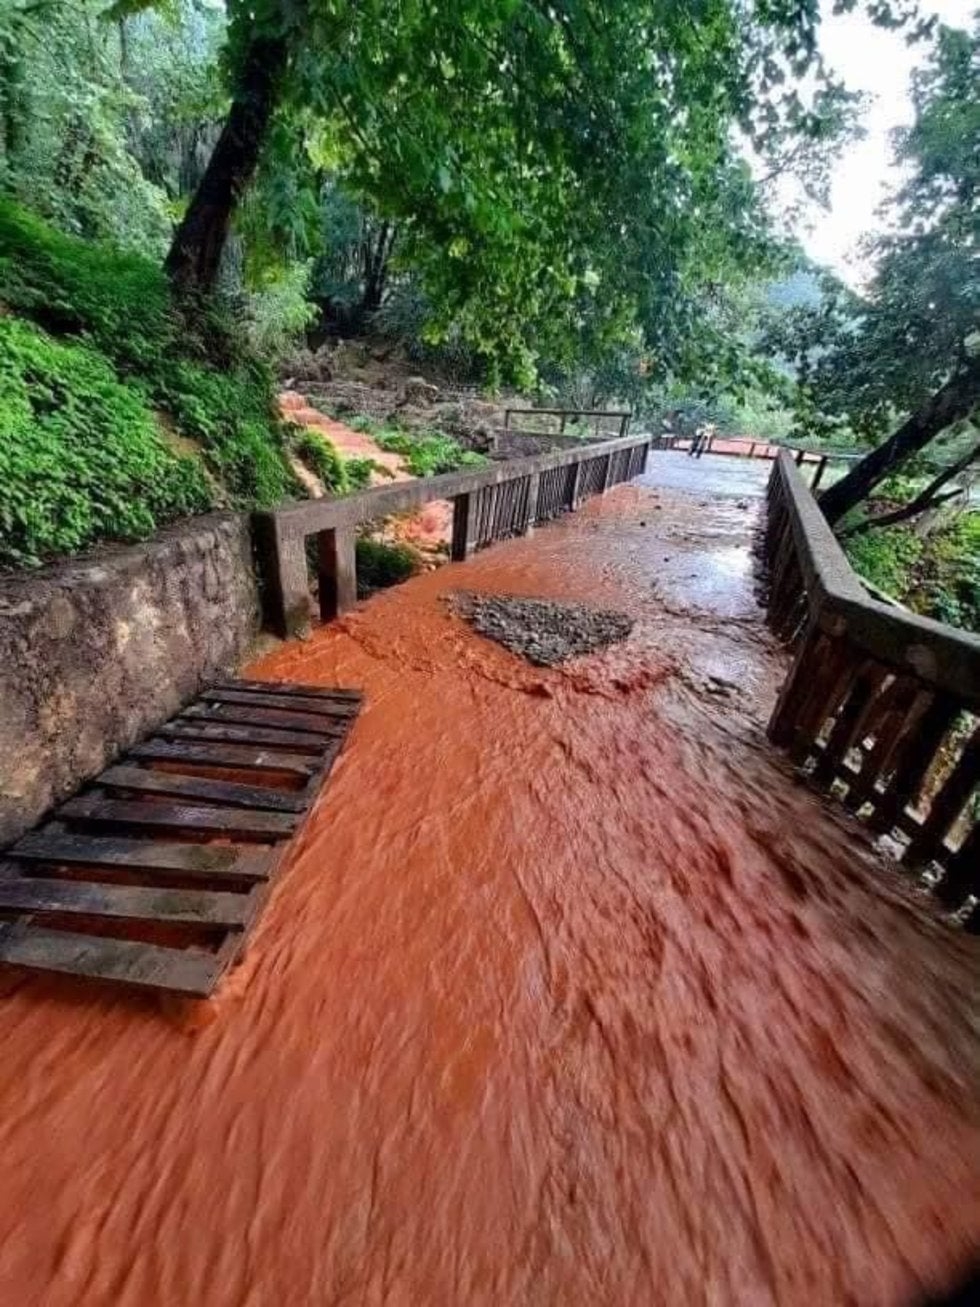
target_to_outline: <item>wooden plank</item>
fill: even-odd
[[[294,696],[359,703],[363,700],[362,692],[355,689],[313,686],[288,682],[269,682],[252,680],[236,679],[218,683],[210,688],[229,690],[248,690]]]
[[[192,890],[121,886],[43,878],[22,877],[15,879],[0,880],[0,910],[22,913],[63,913],[147,921],[163,924],[189,924],[231,928],[244,928],[253,913],[251,894]]]
[[[229,743],[255,745],[270,749],[279,749],[293,753],[304,753],[314,758],[320,756],[329,740],[340,740],[345,732],[340,730],[326,736],[316,736],[306,733],[215,722],[177,719],[168,723],[157,731],[156,737],[177,740],[192,740],[213,743]]]
[[[360,695],[276,684],[273,690],[257,685],[211,692],[100,776],[88,792],[65,803],[47,826],[22,838],[0,864],[0,963],[206,998],[243,947],[287,838],[296,831],[319,783],[338,754],[360,703]],[[133,933],[136,926],[164,927],[189,940],[204,927],[219,932],[213,951],[167,947],[105,933],[95,935],[57,928],[62,918],[99,919],[103,933],[116,921],[130,924],[119,933]],[[302,789],[280,787],[285,782],[249,783],[200,774],[203,768],[267,772],[304,781]],[[173,888],[173,877],[201,883],[201,888]],[[109,873],[121,870],[132,874],[116,878]]]
[[[873,829],[886,832],[894,826],[907,807],[916,805],[922,787],[932,767],[945,737],[958,716],[960,708],[955,699],[943,693],[936,693],[912,728],[903,736],[894,771],[883,796],[877,801],[876,809],[870,820]]]
[[[212,992],[222,969],[222,961],[214,955],[199,951],[168,948],[145,943],[30,926],[15,923],[0,929],[0,961],[27,968],[105,980],[137,987],[172,992],[192,997],[208,997]]]
[[[59,816],[68,821],[148,829],[181,831],[193,835],[215,834],[234,839],[257,839],[270,841],[288,838],[298,826],[297,815],[273,812],[239,811],[230,809],[183,805],[175,803],[108,799],[95,794],[73,798],[59,808]]]
[[[813,784],[823,788],[830,785],[843,767],[845,758],[856,742],[864,738],[863,727],[873,709],[874,703],[889,673],[885,668],[872,660],[865,660],[855,676],[841,704],[826,744],[817,751],[817,761],[810,779]]]
[[[204,741],[176,739],[172,740],[152,739],[131,749],[127,756],[141,760],[236,770],[269,772],[307,779],[317,772],[317,761],[299,754],[288,754],[246,745],[211,743]]]
[[[222,689],[211,688],[201,692],[200,699],[207,702],[240,704],[253,707],[277,708],[293,712],[300,711],[321,716],[328,720],[355,718],[359,710],[359,705],[349,701],[329,700],[306,696],[265,693],[249,689]]]
[[[929,813],[912,840],[904,859],[909,865],[925,862],[940,852],[946,834],[957,820],[980,782],[980,725],[965,746],[961,756],[940,790],[932,799]]]
[[[249,809],[296,813],[305,811],[310,801],[305,795],[273,788],[178,774],[133,766],[117,765],[100,774],[95,783],[110,790],[122,790],[174,796],[224,806]]]
[[[974,826],[967,836],[961,848],[950,858],[945,875],[937,887],[936,892],[940,900],[953,911],[962,906],[968,896],[975,895],[980,896],[980,826]]]
[[[196,703],[189,706],[177,720],[184,721],[210,721],[282,729],[319,736],[322,741],[337,736],[337,724],[317,715],[301,712],[233,704]]]
[[[278,850],[263,850],[233,845],[202,845],[190,843],[166,843],[135,839],[89,836],[43,830],[26,834],[5,856],[20,862],[42,862],[54,865],[79,865],[172,873],[183,877],[220,880],[224,878],[255,882],[267,881],[278,859]]]

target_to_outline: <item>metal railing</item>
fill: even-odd
[[[980,637],[889,605],[870,596],[854,572],[789,453],[780,452],[770,478],[765,549],[769,574],[769,623],[779,638],[795,646],[796,656],[768,727],[772,742],[787,749],[813,785],[836,797],[880,834],[892,836],[894,852],[910,867],[929,870],[939,898],[951,910],[961,909],[980,893]]]
[[[649,448],[648,436],[633,436],[497,463],[485,469],[473,469],[380,486],[348,496],[290,503],[254,515],[254,533],[266,624],[283,637],[301,634],[309,628],[309,588],[306,543],[311,536],[316,539],[320,619],[328,621],[356,603],[356,527],[437,500],[453,500],[452,559],[459,560],[495,541],[524,533],[532,526],[578,506],[586,498],[643,472]]]
[[[632,415],[631,410],[571,409],[516,407],[505,409],[503,430],[514,434],[541,435],[556,434],[547,429],[518,426],[513,423],[513,417],[557,418],[557,435],[565,435],[568,423],[591,423],[593,427],[593,439],[598,440],[602,434],[602,423],[613,425],[619,438],[627,438]]]

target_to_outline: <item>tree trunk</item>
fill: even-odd
[[[253,40],[244,57],[232,104],[208,165],[175,235],[164,265],[174,287],[182,292],[210,292],[215,283],[235,207],[254,176],[265,136],[276,106],[287,54],[285,41],[279,38]]]
[[[893,525],[909,520],[962,494],[962,488],[939,495],[941,488],[980,458],[980,444],[970,450],[956,462],[945,469],[922,491],[907,504],[895,510],[873,518],[867,518],[839,535],[842,540],[875,528]]]
[[[382,305],[388,272],[388,263],[394,243],[395,227],[387,222],[382,222],[374,241],[368,239],[364,246],[363,270],[364,288],[360,307],[361,315],[365,317],[378,311]]]
[[[980,403],[980,358],[973,358],[967,366],[948,381],[913,414],[902,425],[891,437],[856,464],[847,475],[821,495],[819,501],[825,516],[832,525],[851,509],[864,500],[876,485],[951,424],[969,416]]]

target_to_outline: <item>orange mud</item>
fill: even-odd
[[[383,450],[369,434],[357,431],[325,415],[308,403],[301,393],[293,391],[284,391],[279,396],[280,407],[284,417],[305,427],[314,429],[327,438],[344,458],[369,458],[387,470],[387,474],[373,471],[370,480],[372,486],[413,479],[399,455]],[[446,551],[452,536],[452,505],[446,501],[432,501],[416,512],[393,515],[373,535],[388,543],[406,543],[418,551],[422,562],[434,564]]]
[[[332,443],[339,453],[345,458],[370,459],[387,469],[390,474],[372,473],[371,484],[386,484],[393,480],[406,480],[411,478],[404,468],[402,459],[396,454],[383,450],[369,434],[357,431],[343,423],[327,416],[308,402],[303,395],[295,391],[285,391],[280,394],[279,403],[283,417],[304,427],[316,430]]]
[[[357,1304],[904,1305],[963,1266],[980,1226],[975,940],[950,933],[855,834],[770,758],[760,729],[783,664],[759,625],[743,548],[751,516],[732,503],[693,513],[690,501],[623,486],[577,516],[386,593],[306,643],[285,646],[250,670],[254,675],[364,686],[368,704],[240,968],[208,1011],[197,1015],[49,980],[22,980],[4,999],[0,1196],[0,1302],[22,1307]],[[534,671],[450,617],[440,596],[455,587],[607,602],[638,618],[629,642],[562,670]],[[726,696],[705,689],[711,673],[738,683]]]

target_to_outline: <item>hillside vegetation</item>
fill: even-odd
[[[216,300],[190,322],[175,309],[160,265],[138,255],[64,235],[12,203],[0,200],[0,481],[0,563],[22,565],[78,550],[104,539],[133,540],[178,517],[218,506],[268,506],[299,491],[283,449],[286,431],[277,414],[272,374],[247,348]]]

